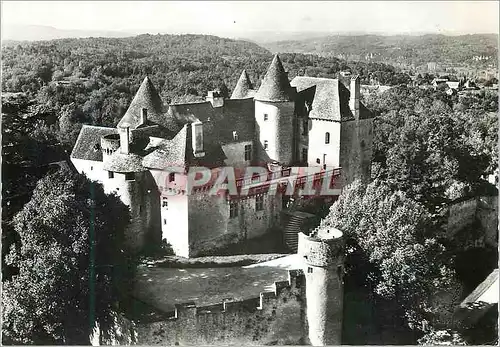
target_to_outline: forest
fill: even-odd
[[[480,34],[456,36],[449,36],[433,34],[418,36],[403,35],[383,36],[378,35],[344,36],[340,35],[304,40],[282,41],[264,44],[270,51],[310,53],[326,56],[330,55],[337,56],[341,54],[346,55],[359,55],[363,57],[371,53],[376,60],[394,61],[398,60],[410,64],[424,64],[428,62],[459,64],[465,63],[469,65],[496,64],[498,51],[498,34]],[[489,60],[478,62],[473,61],[473,56],[488,56]]]

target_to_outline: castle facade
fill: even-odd
[[[264,235],[280,226],[280,217],[288,198],[281,190],[269,193],[269,184],[252,184],[249,194],[237,196],[229,194],[208,194],[213,178],[201,185],[190,174],[190,168],[205,167],[217,178],[225,166],[234,168],[238,182],[246,182],[245,169],[256,166],[265,168],[271,175],[281,174],[291,167],[315,167],[322,171],[332,168],[341,173],[335,180],[335,186],[340,189],[355,179],[369,179],[372,153],[373,115],[360,101],[360,77],[351,77],[348,81],[308,77],[296,77],[290,82],[278,55],[275,55],[257,91],[244,70],[229,100],[214,92],[209,92],[205,102],[171,105],[165,106],[150,79],[146,77],[125,114],[115,128],[83,125],[71,155],[72,162],[79,172],[102,183],[107,193],[115,192],[130,208],[132,219],[127,235],[128,244],[133,251],[140,251],[165,239],[177,255],[188,257],[195,256],[224,245]]]

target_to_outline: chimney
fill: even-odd
[[[139,122],[141,125],[146,123],[147,121],[147,108],[142,108],[141,110]]]
[[[203,143],[204,139],[203,138],[203,124],[200,120],[195,122],[191,123],[192,135],[192,143],[193,153],[195,157],[202,157],[205,155]]]
[[[212,102],[211,103],[214,108],[218,107],[222,107],[224,104],[224,97],[217,91],[208,91],[206,98],[206,101]]]
[[[120,152],[124,154],[129,154],[129,142],[130,138],[129,127],[127,123],[127,126],[118,128],[119,132],[120,140]]]
[[[359,119],[359,110],[360,88],[360,80],[359,75],[356,75],[351,77],[350,86],[350,93],[349,106],[355,118],[355,119]]]

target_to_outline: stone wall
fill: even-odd
[[[452,237],[461,230],[477,221],[481,227],[481,233],[478,240],[469,240],[473,245],[484,244],[493,247],[498,247],[498,196],[481,196],[464,200],[460,200],[448,206],[447,217],[447,222],[446,229],[448,237]]]
[[[222,145],[223,151],[227,158],[223,161],[226,166],[233,166],[231,167],[241,168],[249,166],[252,160],[245,160],[245,146],[250,145],[252,146],[252,153],[251,157],[253,160],[254,156],[254,147],[253,141],[241,141],[237,142],[229,143]]]
[[[206,254],[226,245],[261,236],[268,232],[279,223],[279,219],[282,206],[280,195],[273,196],[265,194],[261,194],[263,201],[263,209],[259,211],[256,210],[256,196],[249,196],[244,199],[240,199],[234,200],[238,210],[238,215],[234,217],[230,218],[230,202],[224,197],[210,195],[201,193],[189,196],[189,213],[188,217],[189,231],[189,255],[194,256],[202,254]]]
[[[455,233],[474,222],[477,208],[477,200],[474,198],[471,199],[463,200],[450,204],[448,208],[448,215],[446,227],[447,233],[449,236],[453,236]]]
[[[492,247],[498,247],[498,216],[499,212],[498,207],[498,196],[484,196],[477,198],[478,203],[477,204],[478,207],[476,213],[476,217],[479,221],[482,227],[485,232],[484,239],[485,244]]]
[[[259,298],[254,298],[242,301],[230,302],[225,302],[209,306],[198,307],[193,303],[177,305],[174,312],[169,313],[169,317],[160,321],[144,323],[136,322],[135,327],[136,343],[146,345],[233,345],[302,344],[307,343],[306,335],[307,327],[304,310],[305,279],[302,273],[292,269],[289,273],[289,281],[275,282],[275,292],[262,292]]]
[[[340,163],[340,144],[341,138],[340,134],[341,124],[340,122],[329,121],[316,119],[310,119],[309,137],[308,158],[308,166],[319,166],[325,164],[330,167],[339,167]],[[325,144],[325,135],[327,131],[330,135],[330,140],[329,144]],[[326,153],[325,162],[323,162],[323,157]],[[317,162],[319,158],[319,163]]]

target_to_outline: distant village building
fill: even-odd
[[[216,92],[208,92],[207,102],[172,105],[165,107],[150,79],[146,76],[125,114],[115,128],[83,125],[71,155],[71,160],[78,171],[103,184],[106,192],[116,192],[123,202],[130,207],[132,219],[126,238],[130,247],[138,252],[165,239],[177,255],[188,257],[199,255],[227,244],[261,236],[279,225],[281,211],[286,208],[287,198],[280,193],[268,194],[257,185],[247,196],[215,196],[207,193],[210,186],[203,187],[190,194],[186,190],[187,173],[190,167],[209,167],[215,177],[225,165],[243,170],[250,166],[262,166],[271,171],[280,171],[292,166],[329,168],[339,168],[342,172],[336,183],[339,189],[357,178],[366,179],[370,177],[373,129],[372,114],[360,101],[360,81],[358,76],[348,77],[346,81],[308,77],[296,77],[290,82],[280,60],[276,54],[258,90],[254,88],[246,72],[242,72],[230,99],[225,99]]]

